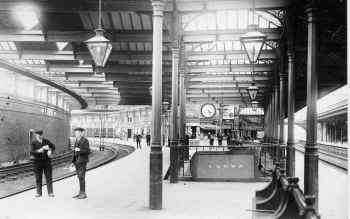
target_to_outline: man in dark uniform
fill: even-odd
[[[136,138],[137,149],[140,148],[141,150],[141,135],[140,134],[136,134],[135,138]]]
[[[147,132],[146,139],[147,146],[150,146],[151,137],[152,136],[148,133]]]
[[[85,190],[85,179],[86,167],[89,160],[90,149],[89,145],[89,141],[84,137],[83,136],[84,129],[82,128],[77,128],[75,129],[74,130],[76,139],[74,147],[73,159],[72,161],[75,166],[76,172],[78,177],[80,188],[80,189],[79,193],[75,196],[72,198],[83,199],[87,198],[87,196]]]
[[[214,142],[214,139],[211,133],[209,131],[208,135],[208,139],[209,139],[210,146],[213,146]]]
[[[49,197],[54,197],[53,191],[52,178],[52,169],[51,158],[52,154],[55,149],[55,145],[48,140],[44,138],[43,137],[43,130],[39,130],[35,132],[36,136],[36,138],[31,144],[31,150],[30,152],[33,158],[34,174],[35,172],[36,184],[37,192],[36,197],[41,197],[42,195],[42,174],[44,173],[45,175],[48,193]]]

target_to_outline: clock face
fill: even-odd
[[[216,109],[214,105],[212,104],[207,103],[207,104],[202,105],[201,109],[201,113],[203,117],[209,118],[213,117],[216,113]]]

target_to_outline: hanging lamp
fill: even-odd
[[[103,0],[99,0],[99,4],[98,29],[95,30],[96,35],[86,41],[85,42],[88,48],[93,60],[95,64],[95,69],[99,69],[104,67],[112,50],[112,45],[110,41],[104,36],[104,29],[102,29],[101,20],[101,1]],[[102,72],[98,70],[97,70],[96,72]]]
[[[256,63],[260,55],[263,46],[267,37],[265,35],[258,31],[258,25],[254,24],[255,16],[255,0],[252,0],[252,24],[248,25],[248,27],[249,31],[247,33],[240,37],[240,42],[241,42],[249,60],[251,64]]]
[[[259,88],[254,84],[256,83],[252,83],[251,86],[250,85],[247,89],[249,96],[251,100],[251,101],[255,101]]]

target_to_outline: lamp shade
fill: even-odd
[[[251,101],[254,101],[257,95],[259,88],[254,84],[256,83],[252,83],[252,84],[251,86],[247,88],[248,93],[250,97]]]
[[[242,44],[250,62],[251,63],[256,63],[258,59],[265,41],[266,39],[266,35],[262,34],[261,32],[257,31],[257,25],[250,25],[250,31],[240,37],[240,40]]]
[[[112,50],[112,45],[110,41],[106,38],[105,39],[103,32],[105,31],[102,29],[97,29],[96,31],[95,29],[96,34],[95,36],[86,41],[85,42],[93,59],[96,66],[99,67],[104,67]]]

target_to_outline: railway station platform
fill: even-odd
[[[71,198],[77,192],[78,184],[76,177],[71,177],[59,182],[54,183],[55,198],[51,198],[44,194],[43,198],[34,198],[35,191],[31,190],[12,197],[0,200],[1,212],[2,217],[8,219],[54,219],[58,218],[75,219],[83,218],[88,219],[131,218],[135,219],[142,218],[199,218],[222,219],[229,218],[248,219],[252,218],[259,219],[273,218],[273,215],[253,212],[254,192],[266,186],[266,183],[212,182],[195,182],[181,181],[176,184],[171,184],[165,180],[163,186],[164,208],[160,211],[148,209],[149,166],[149,148],[143,142],[141,150],[137,150],[126,157],[93,170],[87,172],[87,190],[88,198],[84,200],[78,200]],[[342,191],[348,181],[346,172],[324,162],[320,161],[320,211],[322,218],[331,219],[347,219],[347,203],[346,191]],[[300,183],[302,180],[304,168],[302,164],[303,154],[298,151],[296,158],[296,176],[301,178]],[[169,149],[164,147],[163,171],[164,175],[169,164]],[[133,141],[120,141],[114,140],[115,143],[136,146]],[[20,206],[20,210],[14,211],[14,206]],[[336,200],[329,203],[329,199]]]
[[[77,192],[78,184],[76,177],[72,177],[54,184],[55,198],[49,198],[45,193],[42,198],[34,198],[36,191],[32,190],[0,201],[0,208],[2,217],[8,219],[42,219],[81,218],[88,219],[131,218],[135,219],[142,218],[206,218],[214,219],[235,218],[239,219],[252,218],[252,198],[255,190],[262,188],[266,183],[239,183],[183,182],[172,184],[164,180],[164,209],[160,211],[153,211],[148,209],[149,149],[145,144],[142,150],[137,150],[130,155],[126,157],[96,169],[87,172],[87,190],[88,198],[84,200],[78,200],[71,198]],[[169,150],[164,149],[164,168],[168,168]],[[20,210],[14,211],[14,206],[20,206]]]

